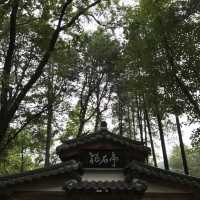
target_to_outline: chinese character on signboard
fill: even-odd
[[[111,167],[115,168],[117,163],[119,162],[119,157],[115,154],[117,153],[113,152],[106,154],[107,153],[101,154],[98,152],[92,153],[94,152],[89,152],[89,161],[90,165],[95,166],[99,166],[99,167],[103,166],[107,166],[109,165]]]

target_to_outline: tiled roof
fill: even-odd
[[[77,138],[65,141],[65,142],[56,148],[57,154],[61,154],[59,153],[63,150],[66,150],[70,148],[74,148],[80,145],[82,145],[95,142],[95,141],[99,141],[102,139],[106,139],[110,141],[119,143],[119,144],[127,146],[129,148],[136,148],[139,150],[146,151],[144,152],[150,153],[150,149],[149,148],[144,146],[142,142],[136,141],[134,141],[126,137],[125,137],[118,135],[112,133],[107,130],[101,130],[97,132],[92,134],[81,136]]]
[[[146,184],[144,182],[137,179],[134,180],[136,181],[132,181],[131,184],[129,184],[123,181],[84,181],[70,180],[66,182],[64,187],[62,188],[66,190],[64,191],[71,192],[82,192],[80,191],[89,192],[118,192],[123,191],[139,193],[144,193],[147,188]]]
[[[73,160],[59,164],[54,165],[48,168],[42,168],[30,171],[23,173],[8,176],[4,176],[0,177],[0,188],[4,188],[5,187],[10,186],[21,183],[28,182],[29,182],[33,180],[56,175],[60,174],[69,173],[69,175],[70,175],[72,171],[76,171],[80,169],[80,164]]]
[[[166,170],[150,166],[148,166],[142,163],[136,161],[132,161],[124,170],[127,175],[128,180],[129,179],[139,177],[137,178],[143,179],[147,179],[151,180],[155,179],[158,181],[160,180],[165,182],[178,184],[183,185],[190,186],[193,188],[200,189],[200,178],[198,178],[182,174],[181,174]]]

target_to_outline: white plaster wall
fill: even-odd
[[[82,177],[82,180],[85,181],[124,181],[124,175],[122,171],[122,170],[118,169],[120,170],[114,170],[98,169],[100,170],[96,169],[97,170],[93,169],[94,170],[89,169],[85,169],[85,171]]]

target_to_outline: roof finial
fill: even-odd
[[[106,121],[101,121],[100,128],[100,130],[107,130],[107,125]]]

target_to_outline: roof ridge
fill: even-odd
[[[117,137],[121,139],[127,140],[127,141],[135,143],[142,144],[142,142],[141,141],[133,140],[127,137],[116,134],[114,134],[114,133],[107,130],[99,130],[99,131],[91,133],[91,134],[79,136],[79,137],[67,140],[62,143],[65,144],[73,142],[75,143],[78,139],[79,140],[85,139],[90,137],[99,135],[102,136],[106,136],[104,135],[109,134],[115,137]]]
[[[113,140],[113,142],[116,142],[122,144],[120,145],[125,145],[129,146],[134,147],[134,146],[140,149],[150,153],[150,148],[143,145],[145,144],[139,141],[133,140],[127,137],[115,134],[107,130],[100,130],[96,132],[88,135],[84,135],[77,138],[76,138],[66,141],[57,147],[56,150],[57,154],[59,154],[62,150],[63,149],[67,149],[75,147],[89,142],[93,142],[95,140],[102,139]]]

